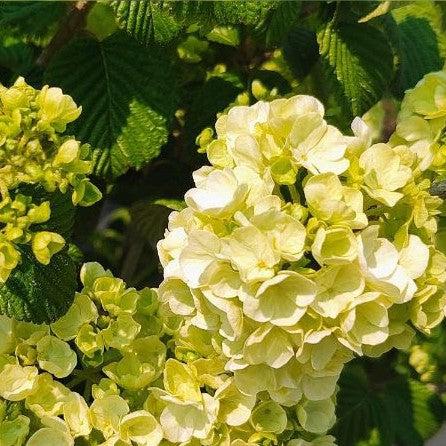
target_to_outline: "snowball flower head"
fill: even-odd
[[[279,438],[283,424],[284,408],[294,408],[301,429],[319,437],[321,444],[332,444],[326,433],[334,423],[334,399],[337,381],[344,365],[356,355],[378,355],[394,347],[409,345],[413,332],[412,326],[427,332],[442,320],[437,310],[444,302],[444,284],[433,277],[432,263],[439,254],[435,249],[433,224],[426,221],[435,218],[435,199],[427,199],[425,170],[418,168],[423,161],[405,142],[373,144],[370,128],[357,117],[352,126],[353,136],[344,135],[324,119],[324,107],[317,99],[307,96],[296,96],[231,109],[217,120],[215,137],[206,147],[211,166],[202,167],[194,175],[195,187],[185,194],[187,209],[171,214],[165,236],[158,246],[166,277],[159,289],[159,298],[171,313],[182,317],[178,331],[206,338],[229,378],[226,385],[239,408],[224,420],[245,420],[249,413],[251,422]],[[165,394],[158,397],[169,402],[163,419],[171,430],[182,418],[180,408],[194,403],[195,410],[209,410],[199,429],[188,423],[191,438],[203,438],[215,416],[219,419],[223,404],[217,396],[229,391],[221,390],[211,399],[204,399],[189,377],[189,393],[194,388],[195,402],[178,402]],[[423,222],[404,210],[424,205],[427,217]],[[303,440],[291,440],[290,445],[307,443]]]

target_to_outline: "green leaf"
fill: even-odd
[[[340,390],[337,396],[337,422],[334,428],[334,434],[338,442],[339,446],[354,446],[362,440],[369,440],[374,437],[379,436],[379,446],[391,446],[393,438],[393,429],[392,425],[388,423],[388,416],[386,408],[376,391],[371,388],[364,370],[359,365],[349,365],[344,370],[339,381]]]
[[[446,41],[444,17],[445,6],[440,2],[435,2],[431,0],[426,0],[421,2],[402,2],[400,7],[392,8],[392,15],[398,23],[409,17],[423,18],[427,20],[436,35],[440,54],[442,59],[446,57]]]
[[[240,38],[239,34],[238,29],[232,26],[215,26],[206,36],[206,38],[211,41],[225,45],[236,47],[240,44]]]
[[[396,83],[397,95],[402,96],[405,90],[414,87],[417,82],[427,73],[440,70],[442,66],[442,61],[440,56],[438,40],[439,36],[436,31],[436,26],[432,18],[426,12],[430,4],[431,13],[435,13],[435,6],[431,4],[417,3],[398,8],[392,11],[392,15],[396,22],[396,33],[398,52],[400,57],[398,71],[399,76]]]
[[[262,27],[265,34],[265,39],[267,47],[272,47],[281,45],[290,30],[296,25],[301,8],[301,1],[289,1],[285,0],[280,2],[277,8],[272,10],[270,14]]]
[[[85,29],[94,35],[99,40],[103,40],[108,37],[115,32],[118,28],[114,10],[108,4],[100,3],[96,3],[89,12],[86,20]]]
[[[5,284],[0,285],[0,313],[19,320],[31,321],[35,323],[51,323],[66,312],[72,303],[77,286],[77,275],[75,266],[65,250],[53,256],[49,265],[45,266],[37,262],[29,248],[20,246],[22,261],[13,271]]]
[[[149,45],[154,42],[162,43],[166,43],[174,39],[180,30],[180,26],[171,14],[169,2],[150,0],[113,0],[110,4],[115,12],[119,26],[141,43],[145,45]]]
[[[387,39],[384,33],[378,29],[368,24],[344,23],[337,24],[330,21],[319,30],[317,37],[323,65],[329,77],[333,81],[335,92],[348,114],[353,115],[361,115],[377,102],[383,96],[393,76],[393,55]]]
[[[301,80],[307,76],[318,59],[319,57],[318,45],[315,32],[302,27],[294,27],[286,37],[283,46],[283,54],[285,59],[294,75],[297,78]]]
[[[269,11],[277,6],[281,2],[273,1],[243,0],[245,1],[214,1],[214,10],[216,19],[219,24],[241,24],[254,26],[257,25],[265,19]]]
[[[72,260],[75,265],[80,269],[81,265],[85,259],[83,252],[80,249],[77,245],[70,243],[68,246],[67,253]]]
[[[183,1],[173,2],[172,8],[174,14],[180,22],[186,25],[197,24],[201,26],[230,25],[240,25],[257,26],[265,20],[270,10],[276,8],[280,3],[280,1],[274,0],[263,0],[265,1],[252,0],[206,1],[208,0],[190,1]]]
[[[179,211],[184,209],[185,205],[183,201],[171,199],[159,199],[148,202],[146,199],[135,203],[130,209],[131,223],[138,234],[154,248],[155,248],[158,241],[163,238],[166,227],[167,229],[168,217],[173,210]]]
[[[388,368],[388,361],[381,360],[380,363],[366,363],[366,369],[369,373],[370,379],[366,376],[364,368],[354,363],[347,366],[343,372],[339,382],[340,390],[337,396],[337,421],[334,430],[339,446],[392,446],[396,444],[407,446],[420,446],[438,430],[445,416],[445,409],[439,397],[430,389],[426,385],[403,376],[389,377],[388,370],[383,370],[379,367]],[[377,378],[382,373],[384,377]],[[374,377],[376,382],[370,382]]]
[[[369,21],[386,14],[390,11],[391,4],[389,0],[384,0],[386,1],[381,1],[376,7],[375,9],[368,13],[358,20],[359,23],[364,23]]]
[[[15,35],[28,38],[38,42],[42,39],[46,39],[51,33],[55,24],[63,15],[66,11],[69,2],[59,2],[23,1],[7,2],[4,1],[0,3],[0,29],[6,29],[10,31]]]
[[[139,168],[159,154],[162,146],[166,143],[177,97],[172,62],[167,52],[159,48],[145,49],[124,33],[118,32],[100,42],[90,38],[74,40],[60,51],[52,61],[45,74],[46,83],[60,87],[84,108],[81,116],[69,129],[78,139],[91,144],[95,174],[105,176],[114,176],[122,174],[131,166]]]
[[[33,51],[31,46],[13,37],[9,37],[1,39],[0,48],[0,66],[6,68],[16,75],[23,75],[30,70],[33,60]]]
[[[445,410],[439,397],[426,385],[415,380],[409,380],[409,386],[413,411],[414,427],[423,439],[426,440],[430,438],[438,431],[445,416]]]
[[[414,380],[402,377],[395,380],[387,385],[384,394],[384,400],[388,409],[389,421],[394,427],[396,438],[400,444],[407,446],[423,446],[424,442],[435,434],[439,428],[444,417],[444,408],[438,396],[424,384]]]
[[[336,19],[338,22],[351,23],[363,23],[377,18],[382,15],[379,10],[386,7],[385,2],[373,0],[363,0],[361,1],[347,1],[339,2],[336,6]],[[374,14],[381,14],[378,16],[374,16]]]

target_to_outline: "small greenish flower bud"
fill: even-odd
[[[50,203],[47,201],[42,203],[38,206],[33,207],[29,210],[27,215],[30,222],[34,224],[43,223],[49,220],[51,214]]]
[[[295,166],[292,162],[288,157],[281,157],[271,165],[271,173],[275,182],[279,184],[289,185],[293,185],[296,181],[297,170]]]
[[[102,353],[104,348],[102,337],[90,324],[84,324],[79,331],[76,337],[75,342],[80,351],[90,358],[93,358],[96,352]]]
[[[26,342],[22,342],[18,344],[15,350],[15,356],[20,360],[21,365],[26,366],[34,365],[37,359],[37,352],[35,346],[32,345]]]
[[[111,317],[107,315],[100,315],[97,320],[96,324],[100,329],[104,329],[108,327],[111,321]]]
[[[0,241],[0,282],[6,282],[11,272],[17,265],[20,260],[20,253],[16,250],[12,244],[6,241]]]
[[[147,288],[143,288],[139,293],[139,298],[137,304],[137,312],[147,315],[151,315],[155,312],[158,307],[158,301],[156,291],[153,289]]]
[[[48,125],[52,126],[56,131],[61,132],[65,131],[66,125],[78,118],[81,112],[81,108],[77,106],[71,97],[63,94],[62,90],[59,88],[45,86],[37,96],[36,101],[37,105],[40,107],[39,114],[40,119]]]
[[[295,218],[303,222],[307,219],[309,214],[308,209],[300,204],[291,204],[289,210],[290,208],[290,214]]]
[[[102,194],[99,189],[85,178],[75,184],[72,198],[73,204],[83,206],[89,206],[97,202],[102,198]]]
[[[179,58],[188,63],[199,63],[202,59],[202,55],[208,50],[209,44],[207,41],[198,39],[197,37],[190,35],[177,47],[177,51]]]
[[[212,129],[208,127],[203,130],[202,131],[197,137],[196,140],[196,144],[200,147],[199,152],[201,153],[205,153],[207,145],[212,141],[213,135],[214,133]]]
[[[249,105],[250,100],[248,92],[242,92],[236,97],[235,104],[238,105]]]
[[[247,444],[259,444],[263,446],[270,446],[277,445],[278,443],[276,435],[272,433],[264,432],[257,432],[253,434],[252,434],[249,439]]]
[[[6,226],[3,231],[3,234],[6,239],[7,240],[12,242],[17,240],[21,238],[24,234],[24,232],[22,228],[14,226]]]
[[[58,252],[64,247],[65,243],[64,238],[60,235],[56,233],[47,231],[42,231],[34,234],[32,241],[32,249],[35,256],[37,260],[41,263],[45,265],[49,264],[52,256]]]
[[[429,367],[430,358],[428,353],[419,345],[416,345],[412,347],[409,358],[409,364],[420,374],[424,373]]]
[[[30,203],[30,201],[29,197],[24,197],[26,196],[20,194],[16,196],[14,200],[11,204],[11,208],[16,210],[17,211],[19,215],[24,215],[26,211],[27,207]]]
[[[19,88],[13,87],[9,89],[6,89],[0,93],[0,99],[3,106],[5,110],[9,112],[15,109],[29,108],[29,103],[27,95],[22,91]]]
[[[80,150],[80,143],[73,139],[71,139],[66,141],[60,146],[58,151],[54,159],[53,164],[55,166],[59,166],[71,163],[78,158]]]
[[[108,395],[119,395],[119,389],[116,383],[112,380],[108,378],[102,378],[98,384],[92,384],[92,394],[95,399],[99,399],[104,397]]]
[[[267,98],[269,94],[269,91],[261,81],[257,79],[254,79],[251,85],[251,90],[254,97],[258,100],[262,100]]]

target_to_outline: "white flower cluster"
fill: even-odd
[[[194,173],[195,187],[185,194],[186,209],[171,214],[165,237],[158,246],[165,277],[159,289],[159,300],[182,319],[180,340],[199,356],[203,336],[231,376],[232,399],[243,402],[245,410],[236,417],[228,417],[225,421],[235,432],[255,416],[264,404],[278,409],[267,410],[279,426],[282,413],[295,414],[287,422],[298,422],[300,430],[317,435],[324,435],[334,424],[334,398],[337,382],[344,365],[355,355],[377,356],[394,347],[407,348],[416,328],[427,333],[444,318],[445,299],[446,257],[433,246],[440,200],[428,193],[438,167],[434,162],[435,141],[423,144],[424,150],[394,134],[390,142],[373,144],[370,131],[363,121],[357,117],[352,123],[353,137],[347,137],[324,120],[324,106],[316,99],[307,95],[235,107],[216,122],[216,138],[205,145],[211,166],[202,167]],[[184,441],[202,437],[202,431],[190,430],[186,435],[185,424],[177,417],[179,437],[171,436],[170,441]],[[397,129],[405,128],[407,103],[414,94],[409,91]],[[446,116],[445,90],[441,90],[443,101],[436,99],[442,108],[442,117]],[[430,116],[416,117],[428,125]],[[212,414],[204,400],[201,410]],[[422,89],[426,78],[415,90]]]

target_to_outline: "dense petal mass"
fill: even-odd
[[[388,142],[373,143],[376,136],[365,122],[357,117],[352,124],[353,136],[347,136],[324,119],[324,106],[314,97],[302,95],[232,108],[218,116],[215,139],[209,129],[205,146],[211,166],[200,167],[193,175],[195,186],[185,194],[186,209],[171,213],[163,239],[156,244],[165,277],[157,289],[135,290],[94,262],[83,265],[81,273],[82,288],[66,315],[50,325],[24,324],[0,316],[0,436],[14,429],[11,445],[72,445],[85,441],[104,446],[161,445],[196,446],[253,446],[257,444],[295,446],[335,446],[335,439],[326,433],[335,425],[337,383],[345,365],[355,356],[377,357],[393,348],[408,348],[416,329],[428,335],[445,318],[446,257],[434,246],[440,202],[429,194],[431,185],[445,169],[435,149],[446,126],[445,74],[430,74],[404,98],[396,132]],[[78,108],[57,89],[45,88],[40,95],[42,125],[62,128],[78,116]],[[36,257],[45,264],[64,243],[50,232],[40,231],[31,242]],[[5,280],[21,260],[11,241],[0,239],[0,282]],[[73,140],[62,141],[53,161],[56,166],[70,164],[79,158],[80,146]],[[42,202],[26,214],[36,225],[46,221],[50,209]],[[25,203],[20,196],[7,204],[9,213]],[[87,185],[79,186],[75,196],[88,195]],[[13,420],[7,418],[11,406],[21,413]]]
[[[417,102],[404,102],[396,133],[388,143],[372,143],[376,135],[364,120],[357,118],[352,123],[353,137],[344,135],[324,119],[324,108],[316,98],[301,95],[234,108],[217,119],[217,137],[206,146],[211,166],[199,169],[193,176],[197,187],[186,193],[187,210],[173,216],[164,240],[159,243],[160,256],[165,268],[165,279],[159,289],[160,300],[177,316],[183,318],[183,333],[202,330],[195,352],[204,352],[202,334],[218,353],[230,378],[216,392],[221,418],[230,426],[239,426],[248,419],[254,428],[279,439],[285,422],[281,407],[294,407],[301,430],[318,437],[310,444],[333,444],[332,438],[324,435],[334,423],[334,400],[337,382],[344,365],[355,355],[379,355],[393,347],[407,347],[413,332],[408,323],[427,333],[443,319],[446,300],[443,286],[446,275],[446,263],[436,261],[433,269],[433,237],[436,230],[437,201],[429,195],[430,173],[426,172],[434,161],[433,146],[429,142],[446,123],[433,125],[431,121],[441,116],[442,103],[436,98],[420,112]],[[192,422],[170,404],[162,418],[172,429],[171,439],[200,438]],[[306,441],[292,439],[288,445],[307,445]],[[229,444],[250,444],[245,437]],[[181,345],[192,345],[194,341],[181,339]],[[425,81],[442,84],[443,79]]]
[[[255,296],[249,296],[244,299],[243,304],[243,310],[246,315],[259,322],[265,322],[269,321],[273,324],[279,326],[290,326],[296,324],[306,311],[306,307],[313,301],[316,288],[314,283],[304,276],[292,271],[283,271],[278,273],[275,277],[264,282],[257,291]]]

